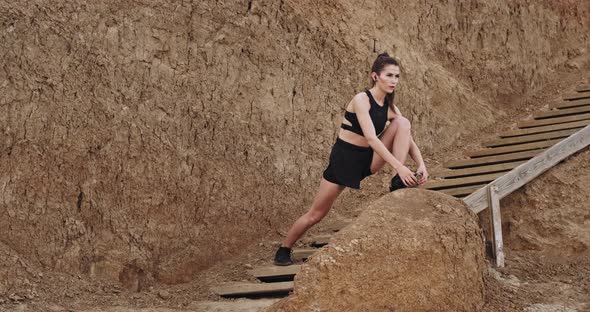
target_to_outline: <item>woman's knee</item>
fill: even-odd
[[[411,124],[409,120],[406,118],[401,116],[396,118],[395,118],[393,122],[396,123],[397,130],[408,131],[411,129]]]

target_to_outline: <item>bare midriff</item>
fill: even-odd
[[[350,131],[341,128],[338,136],[341,140],[345,141],[354,145],[365,147],[369,147],[369,143],[365,137]],[[350,123],[346,120],[344,120],[344,123]]]
[[[342,140],[355,145],[365,147],[369,147],[368,140],[363,136],[351,131],[344,129],[340,128],[339,131],[338,137]],[[388,111],[388,123],[398,115],[390,108]],[[342,117],[342,123],[350,125],[352,124],[349,121]],[[352,104],[351,102],[346,109],[347,111],[355,113],[351,110]],[[386,127],[385,129],[387,129],[387,125]]]

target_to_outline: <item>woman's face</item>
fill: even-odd
[[[392,93],[395,89],[399,81],[400,75],[400,71],[399,66],[389,64],[385,66],[378,76],[375,72],[372,74],[375,79],[376,86],[382,90],[387,93]]]

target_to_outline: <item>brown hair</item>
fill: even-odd
[[[399,67],[399,62],[384,51],[383,53],[379,54],[373,63],[371,70],[371,73],[375,72],[378,76],[380,73],[386,65],[394,65]],[[384,102],[389,106],[391,106],[395,95],[395,91],[390,94],[386,94]],[[375,85],[376,81],[371,78],[372,87]]]

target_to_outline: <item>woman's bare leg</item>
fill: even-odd
[[[308,212],[303,215],[293,224],[288,233],[281,246],[291,248],[298,239],[311,227],[322,219],[328,213],[334,202],[339,195],[344,189],[345,187],[328,181],[322,178],[320,182],[320,186],[318,191]]]
[[[329,211],[333,203],[345,187],[337,184],[332,183],[322,178],[320,183],[320,187],[308,212],[300,217],[292,226],[288,232],[281,246],[291,248],[298,239],[311,227],[320,221]],[[411,126],[409,120],[403,117],[396,117],[393,121],[381,136],[380,139],[385,145],[401,163],[405,163],[409,152],[411,135]],[[371,165],[371,172],[374,173],[382,168],[385,162],[377,153],[374,153]]]
[[[411,125],[408,119],[404,117],[396,117],[391,123],[385,131],[380,137],[380,139],[383,143],[392,153],[395,158],[403,164],[406,162],[410,147],[411,139]],[[376,153],[374,153],[371,165],[371,172],[375,173],[381,169],[385,165],[385,160]]]

